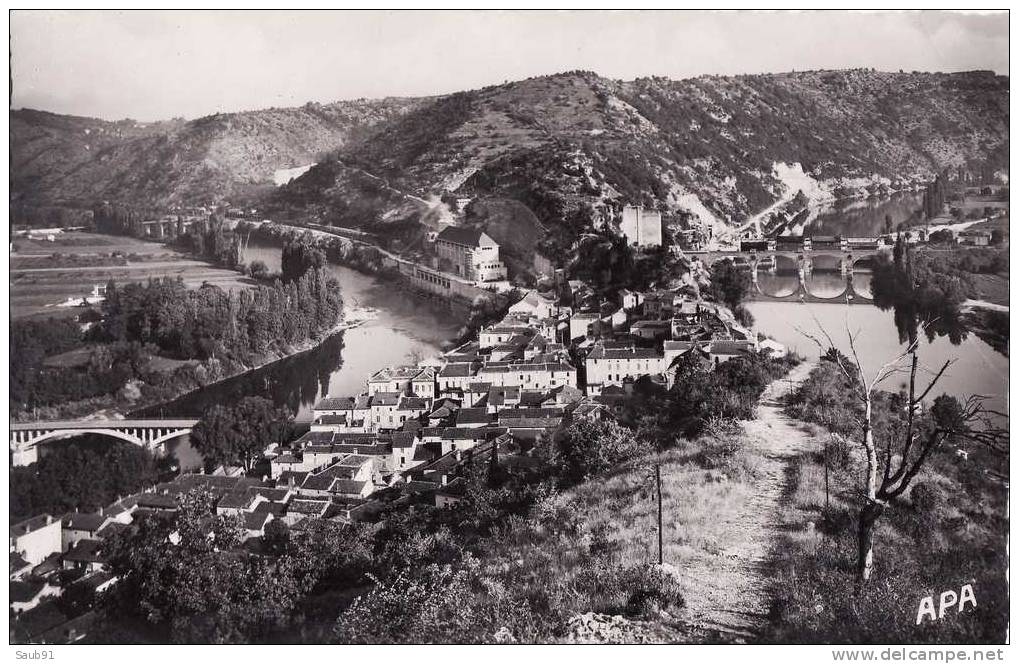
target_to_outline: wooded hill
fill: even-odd
[[[380,231],[431,225],[449,213],[438,198],[482,196],[520,201],[551,234],[574,238],[595,216],[609,216],[625,202],[642,202],[674,213],[693,212],[706,221],[734,224],[769,205],[788,190],[772,171],[775,163],[800,163],[809,176],[849,195],[860,188],[926,182],[946,167],[980,175],[1008,168],[1008,77],[987,72],[937,73],[884,73],[867,69],[726,77],[706,76],[676,81],[659,77],[617,82],[589,72],[571,72],[426,99],[355,102],[212,116],[193,121],[143,126],[133,123],[108,123],[28,111],[11,112],[14,202],[71,203],[90,197],[151,198],[167,202],[232,199],[244,194],[264,194],[263,204],[271,214]],[[273,169],[320,163],[288,185],[275,189],[268,183]]]

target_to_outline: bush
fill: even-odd
[[[629,593],[626,606],[626,613],[632,617],[649,618],[656,617],[659,613],[671,608],[682,608],[685,604],[677,579],[678,573],[669,565],[643,564],[623,569],[620,574],[620,581],[623,587],[629,589]]]
[[[614,422],[593,422],[582,420],[574,423],[554,441],[543,445],[541,452],[555,469],[560,478],[568,483],[577,482],[609,469],[624,461],[649,454],[653,451],[650,442],[642,436],[635,435],[633,431]]]

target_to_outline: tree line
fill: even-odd
[[[144,344],[152,344],[171,358],[204,360],[214,357],[228,357],[245,362],[275,350],[282,350],[310,339],[316,339],[337,324],[342,308],[339,283],[323,267],[307,271],[297,279],[230,293],[210,284],[189,291],[181,279],[154,279],[145,284],[131,283],[119,287],[110,282],[103,306],[104,319],[95,329],[93,339],[103,342],[135,341]]]

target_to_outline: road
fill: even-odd
[[[801,454],[815,448],[819,443],[803,430],[802,424],[785,416],[779,399],[804,381],[814,364],[805,361],[786,376],[770,384],[761,399],[756,420],[744,422],[747,446],[762,457],[754,488],[738,510],[717,516],[725,521],[726,534],[721,539],[729,545],[715,556],[697,558],[691,563],[699,569],[683,569],[684,575],[698,579],[698,593],[687,595],[683,620],[690,628],[729,642],[754,642],[766,630],[772,595],[768,566],[784,525],[782,501],[787,489],[789,465]]]

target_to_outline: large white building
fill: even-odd
[[[436,251],[440,259],[450,262],[449,270],[458,276],[480,283],[499,281],[507,279],[507,270],[499,256],[499,246],[490,236],[477,229],[453,226],[447,226],[435,238]]]
[[[622,348],[607,348],[599,342],[591,351],[585,360],[588,394],[598,394],[606,385],[621,385],[627,380],[634,380],[642,376],[663,373],[667,368],[665,356],[654,349],[629,346]]]
[[[640,247],[654,247],[663,245],[663,227],[661,211],[646,209],[641,206],[632,206],[628,205],[623,208],[620,230],[627,239],[628,243]]]

